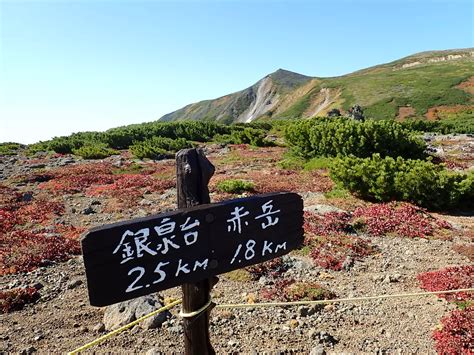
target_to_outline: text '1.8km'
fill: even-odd
[[[303,238],[303,202],[299,195],[292,193],[273,193],[183,209],[150,217],[132,220],[93,229],[84,236],[82,245],[91,305],[103,306],[191,282],[199,281],[215,275],[265,261],[287,253],[301,245]]]

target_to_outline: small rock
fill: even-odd
[[[68,290],[69,289],[73,289],[83,284],[83,281],[80,279],[73,279],[75,280],[71,280],[67,285]]]
[[[87,215],[91,214],[95,214],[97,212],[90,206],[86,208],[82,211],[82,214]]]
[[[9,283],[8,286],[10,288],[14,288],[20,284],[21,283],[19,279],[15,279]]]
[[[161,355],[162,353],[162,351],[158,348],[152,348],[147,351],[146,351],[145,355]]]
[[[340,213],[345,212],[345,211],[336,207],[329,205],[320,204],[316,204],[314,205],[308,206],[304,208],[304,212],[305,211],[311,212],[323,215],[329,213],[335,212]]]
[[[112,163],[112,166],[119,168],[122,167],[125,161],[124,158],[120,157],[116,162]]]
[[[104,323],[100,322],[98,323],[93,327],[93,331],[96,333],[100,333],[105,331],[105,327]]]
[[[325,355],[326,353],[323,346],[320,344],[317,345],[311,349],[310,354],[311,355]]]
[[[20,351],[20,354],[23,355],[28,355],[33,353],[37,351],[37,349],[35,347],[31,346],[28,347]]]
[[[320,341],[322,343],[326,343],[332,345],[336,344],[338,341],[337,339],[330,334],[324,331],[321,331],[319,335]]]
[[[172,333],[179,334],[182,332],[182,327],[178,325],[174,326],[170,327],[169,326],[168,331]]]
[[[308,316],[309,308],[309,307],[304,306],[297,308],[297,312],[300,317],[304,317]]]
[[[392,274],[394,275],[388,275],[383,279],[384,283],[395,283],[400,281],[401,275],[397,274]]]
[[[136,319],[150,313],[163,306],[160,299],[155,295],[149,295],[141,297],[132,300],[123,302],[106,307],[103,320],[106,330],[113,330],[131,322]],[[140,323],[140,326],[145,329],[152,329],[161,326],[171,315],[169,312],[165,311],[147,319]]]
[[[44,286],[41,282],[37,282],[33,284],[32,283],[32,287],[36,289],[37,290],[39,290],[43,288]]]
[[[21,200],[23,202],[29,202],[33,200],[33,192],[27,192],[22,195]]]
[[[59,159],[57,163],[58,166],[63,166],[75,163],[75,161],[74,159],[70,157],[66,157],[66,158]]]
[[[298,327],[299,326],[299,322],[295,319],[291,319],[289,322],[289,327],[290,329],[294,329]]]
[[[38,341],[43,339],[44,337],[44,335],[43,334],[40,334],[36,335],[33,339],[34,341]]]
[[[349,270],[354,264],[354,259],[348,256],[344,261],[342,265],[342,267],[345,271],[349,271]]]
[[[235,340],[232,339],[228,341],[227,345],[233,347],[237,346],[238,344],[239,343]]]
[[[36,164],[32,164],[28,166],[32,169],[41,169],[46,167],[46,165],[42,163],[38,163]]]
[[[153,201],[146,199],[142,199],[144,200],[141,200],[139,204],[142,206],[151,206],[153,203]]]

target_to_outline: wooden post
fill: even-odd
[[[208,184],[215,170],[214,166],[211,163],[206,157],[201,149],[186,149],[179,151],[176,155],[177,187],[177,200],[178,208],[185,208],[197,205],[210,203]],[[206,311],[196,317],[188,318],[184,318],[185,354],[190,355],[201,355],[216,354],[209,340],[209,311]],[[204,280],[196,283],[188,283],[182,285],[183,298],[182,308],[184,313],[189,313],[197,310],[206,305],[210,299],[210,291],[214,282],[213,280]]]

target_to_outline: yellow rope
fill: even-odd
[[[304,301],[282,302],[275,302],[257,303],[251,304],[247,303],[225,304],[219,304],[214,308],[249,308],[268,307],[285,306],[306,305],[327,304],[332,303],[349,302],[380,299],[400,298],[433,295],[454,293],[467,292],[474,292],[474,288],[468,288],[464,289],[461,289],[438,291],[396,294],[347,298],[343,298],[328,300]],[[68,355],[76,354],[102,342],[111,337],[133,326],[146,319],[171,308],[181,303],[183,300],[176,300],[171,303],[140,318],[126,325],[119,328],[96,339],[68,353]],[[210,305],[206,304],[204,310]]]
[[[307,301],[278,302],[254,303],[223,304],[219,304],[214,308],[252,308],[267,307],[284,306],[307,305],[326,304],[333,303],[348,302],[370,300],[380,299],[399,298],[411,297],[442,294],[465,292],[474,291],[474,288],[470,288],[466,289],[461,289],[441,291],[423,292],[414,293],[396,294],[388,295],[370,296],[360,297],[344,298],[323,300]]]
[[[119,333],[131,327],[148,318],[165,311],[181,303],[183,300],[175,300],[169,304],[144,316],[141,317],[132,322],[121,327],[102,336],[68,353],[68,355],[77,354],[78,352],[86,350],[93,346],[94,346]]]
[[[203,306],[197,310],[196,310],[192,312],[186,313],[182,310],[179,312],[179,316],[183,318],[191,318],[196,316],[203,312],[208,308],[209,308],[212,303],[212,298],[210,298],[208,302]]]

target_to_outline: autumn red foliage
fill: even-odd
[[[373,254],[376,250],[369,242],[359,237],[347,234],[353,229],[350,223],[350,215],[346,213],[331,212],[324,215],[320,215],[309,212],[305,212],[305,220],[304,224],[305,236],[305,244],[310,247],[310,255],[316,264],[324,268],[339,271],[348,266],[355,260],[359,260],[369,255]]]
[[[35,302],[40,298],[38,291],[32,287],[28,287],[26,288],[18,288],[4,291],[0,291],[0,313],[8,313],[16,310],[20,310],[27,304]]]
[[[389,234],[405,237],[413,238],[417,237],[422,238],[427,238],[434,235],[436,231],[452,228],[448,222],[434,218],[422,208],[413,205],[408,203],[391,202],[387,203],[377,204],[366,207],[360,207],[355,210],[353,214],[353,223],[363,227],[368,234],[374,236],[381,236]]]
[[[282,260],[284,259],[280,257],[268,261],[247,267],[246,270],[250,273],[253,280],[256,280],[263,276],[267,277],[271,277],[273,278],[281,276],[281,274],[289,269],[289,265]]]
[[[0,194],[0,239],[0,275],[12,273],[31,271],[37,267],[52,262],[67,260],[72,255],[80,254],[80,246],[77,238],[83,230],[72,226],[60,224],[54,224],[53,220],[64,213],[64,204],[57,201],[48,201],[40,199],[35,200],[32,193],[25,200],[24,195],[11,188],[0,187]]]
[[[304,212],[304,226],[305,232],[315,235],[322,236],[327,236],[335,234],[347,233],[352,230],[350,223],[351,218],[350,214],[343,212],[332,212],[321,215],[314,213],[308,212]]]
[[[148,192],[161,192],[174,186],[175,182],[174,178],[164,178],[159,175],[165,173],[168,175],[169,165],[162,164],[162,166],[147,167],[132,173],[117,173],[118,169],[113,167],[110,163],[92,163],[65,167],[51,172],[51,178],[46,181],[39,184],[39,188],[48,190],[57,195],[78,193],[81,192],[89,196],[96,196],[111,197],[119,199],[123,199],[125,203],[132,203]],[[127,165],[121,168],[126,171]]]
[[[470,355],[474,354],[474,306],[472,305],[463,310],[455,310],[442,318],[441,322],[442,328],[434,331],[433,338],[436,343],[435,347],[439,355]]]
[[[329,177],[326,172],[316,171],[308,172],[304,171],[302,172],[287,170],[272,169],[264,172],[258,171],[251,171],[245,177],[255,183],[255,189],[257,193],[265,193],[283,191],[306,192],[304,191],[319,192],[327,192],[331,190],[334,185],[332,181]]]
[[[464,266],[456,266],[434,271],[422,273],[417,276],[422,288],[428,291],[437,291],[457,289],[470,288],[474,287],[474,265],[468,265]],[[454,294],[441,294],[437,296],[447,299],[449,301],[459,301],[474,300],[474,292],[461,292]]]
[[[0,275],[31,271],[40,266],[47,265],[52,262],[67,261],[71,256],[80,254],[81,250],[78,237],[84,230],[73,227],[56,226],[53,228],[48,228],[47,232],[43,230],[36,231],[16,230],[9,233],[4,233],[0,234],[0,245],[2,245],[0,252]]]
[[[113,168],[111,164],[105,163],[90,163],[88,164],[74,165],[56,169],[50,172],[51,179],[45,182],[39,184],[39,188],[47,190],[57,195],[68,194],[83,192],[92,185],[99,185],[110,184],[114,182]]]

